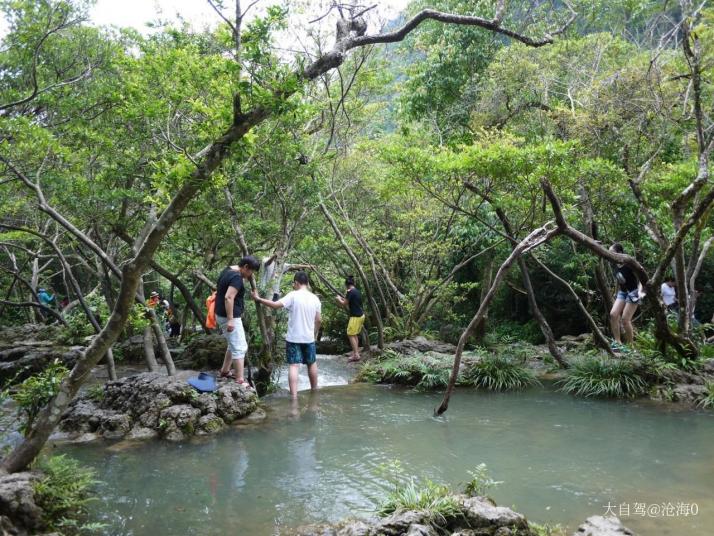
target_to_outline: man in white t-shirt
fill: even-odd
[[[286,308],[289,317],[286,338],[286,352],[289,369],[288,379],[291,396],[297,399],[297,387],[299,368],[300,363],[307,365],[310,383],[313,390],[317,389],[317,378],[316,349],[315,340],[321,324],[321,302],[308,288],[309,282],[306,272],[299,271],[294,274],[293,290],[277,301],[272,301],[260,297],[254,288],[252,296],[255,301],[273,309]]]
[[[662,299],[666,306],[669,311],[676,311],[678,308],[678,303],[676,295],[675,281],[673,277],[668,277],[665,281],[661,286]]]

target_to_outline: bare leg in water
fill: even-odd
[[[293,399],[297,399],[297,390],[299,370],[300,365],[296,364],[290,364],[288,374],[288,380],[290,392]]]
[[[314,392],[318,386],[318,373],[317,362],[308,365],[308,374],[310,382],[311,388]]]

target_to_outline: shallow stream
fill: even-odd
[[[262,423],[236,426],[219,435],[182,444],[158,442],[79,445],[59,448],[98,470],[102,498],[93,505],[94,517],[108,524],[105,534],[140,535],[271,535],[302,524],[369,515],[391,486],[379,473],[379,465],[399,459],[407,473],[456,487],[468,479],[467,471],[484,461],[492,477],[504,482],[489,493],[500,505],[512,506],[533,521],[562,523],[573,531],[587,516],[606,513],[608,503],[625,524],[641,535],[714,535],[714,412],[692,411],[652,403],[582,400],[546,388],[536,388],[520,393],[457,391],[444,418],[431,417],[441,396],[382,386],[352,384],[323,387],[315,396],[302,392],[297,406],[282,394],[263,399],[267,417]],[[322,361],[325,383],[344,384],[350,374],[335,361]],[[640,516],[641,504],[648,510]]]

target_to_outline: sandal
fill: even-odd
[[[350,358],[346,361],[349,363],[353,363],[361,361],[361,357],[359,358]]]
[[[248,390],[254,392],[255,392],[255,390],[251,384],[249,383],[244,379],[242,380],[236,380],[236,382],[237,384],[242,386]]]
[[[232,370],[226,371],[228,372],[219,371],[219,376],[220,378],[231,379],[235,376],[233,376],[233,372]]]

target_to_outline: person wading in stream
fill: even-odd
[[[318,376],[315,341],[321,324],[321,302],[309,289],[309,280],[307,274],[301,270],[294,274],[293,285],[293,291],[276,301],[261,298],[254,288],[252,296],[255,301],[273,309],[285,308],[288,312],[289,317],[286,338],[286,355],[289,368],[288,378],[291,396],[297,399],[297,386],[300,363],[307,365],[310,384],[313,390],[317,389]]]
[[[215,304],[216,321],[222,333],[227,340],[228,346],[220,373],[220,377],[230,377],[231,363],[233,363],[236,382],[246,387],[251,388],[244,378],[244,360],[248,347],[242,323],[241,316],[244,309],[244,298],[245,290],[243,279],[249,279],[260,267],[260,263],[254,256],[246,256],[236,265],[226,267],[219,276]]]
[[[642,296],[642,287],[633,270],[627,265],[614,266],[614,272],[618,285],[618,290],[615,301],[610,313],[610,324],[613,337],[612,350],[618,352],[628,350],[622,343],[620,324],[621,320],[624,332],[624,341],[627,345],[633,342],[633,329],[632,320]],[[609,249],[616,253],[625,253],[622,245],[615,242]]]
[[[365,318],[364,312],[362,306],[362,299],[360,291],[355,287],[354,276],[348,276],[345,281],[345,285],[347,290],[345,297],[339,296],[335,296],[340,305],[349,310],[349,319],[346,332],[352,348],[352,355],[347,362],[355,362],[360,360],[359,345],[359,340],[358,338],[364,324]]]

